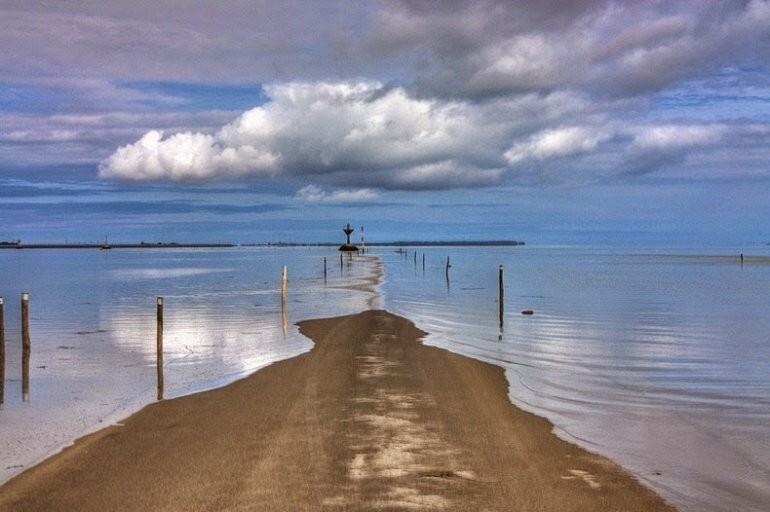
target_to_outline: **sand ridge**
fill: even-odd
[[[556,438],[549,422],[513,407],[507,397],[507,383],[502,369],[419,343],[423,334],[411,322],[382,310],[370,310],[356,315],[299,322],[300,330],[316,343],[310,352],[272,365],[224,388],[153,404],[117,425],[77,441],[73,447],[18,476],[0,489],[0,510],[9,511],[272,510],[431,510],[516,511],[675,510],[611,462]]]

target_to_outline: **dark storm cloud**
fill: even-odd
[[[281,1],[231,0],[213,3],[201,0],[138,0],[131,2],[33,2],[3,2],[0,26],[0,47],[15,49],[0,53],[0,78],[75,76],[85,78],[108,77],[112,80],[165,80],[201,82],[260,81],[326,76],[332,67],[346,72],[345,63],[337,60],[332,42],[353,41],[366,26],[368,3],[341,1],[307,2],[293,0]]]
[[[770,46],[768,35],[770,9],[766,2],[563,2],[491,1],[446,3],[405,1],[392,3],[395,8],[378,13],[368,45],[374,54],[409,57],[417,74],[417,82],[424,90],[443,95],[476,97],[568,88],[576,88],[613,96],[636,95],[655,91],[684,79],[718,69],[728,63],[746,59],[767,62]]]

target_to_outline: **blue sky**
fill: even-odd
[[[0,239],[33,242],[157,241],[256,242],[338,241],[343,223],[365,226],[368,240],[518,239],[533,243],[727,244],[744,247],[770,242],[770,2],[761,0],[722,2],[491,1],[485,2],[347,1],[283,2],[173,0],[121,2],[0,2],[0,174]]]

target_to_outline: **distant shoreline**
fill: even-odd
[[[180,243],[168,242],[148,243],[144,242],[138,243],[52,243],[36,243],[28,244],[12,242],[0,242],[0,249],[99,249],[103,250],[120,249],[166,249],[189,248],[223,248],[246,247],[337,247],[340,243],[305,243],[275,242],[248,244],[218,243]],[[407,241],[367,243],[365,247],[472,247],[495,246],[523,246],[526,242],[509,240],[489,240],[487,241]]]
[[[527,244],[523,241],[507,240],[455,241],[418,241],[373,242],[366,242],[363,247],[462,247],[466,246],[470,247],[487,246],[523,246]],[[336,247],[340,243],[303,243],[281,242],[261,244],[239,244],[242,246],[259,246],[282,247],[299,247],[310,246],[317,247],[332,246]]]
[[[0,243],[0,249],[105,249],[133,249],[137,248],[144,249],[171,248],[226,248],[237,247],[233,244],[217,244],[195,243],[191,244],[179,243],[156,243],[122,244],[118,243],[114,244],[53,244],[49,243],[37,244]]]

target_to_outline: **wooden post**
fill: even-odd
[[[0,409],[3,409],[4,405],[4,396],[5,374],[5,347],[4,324],[4,302],[2,297],[0,297]]]
[[[281,306],[282,328],[283,335],[286,336],[287,332],[286,300],[287,288],[287,267],[283,266],[282,270],[281,283]]]
[[[327,259],[328,258],[324,257],[324,264],[323,269],[324,283],[326,283],[327,277]]]
[[[163,315],[163,297],[157,297],[157,376],[157,400],[163,400],[164,384],[163,359],[163,324],[164,320]]]
[[[340,254],[340,269],[343,269],[344,263],[343,259],[343,255],[341,251]]]
[[[422,267],[423,273],[425,270],[425,255],[423,252],[422,259]]]
[[[29,371],[31,347],[31,343],[29,331],[29,293],[22,293],[21,297],[22,347],[22,400],[25,402],[29,400]]]
[[[417,252],[415,249],[414,256],[414,264],[416,268],[417,265]]]
[[[499,319],[500,327],[502,327],[504,322],[504,274],[503,265],[499,265]]]
[[[451,266],[449,256],[448,256],[446,261],[445,274],[447,290],[448,294],[450,291],[450,285],[449,270]]]
[[[281,318],[282,332],[284,337],[286,338],[288,325],[286,307],[286,298],[285,293],[281,293]]]

